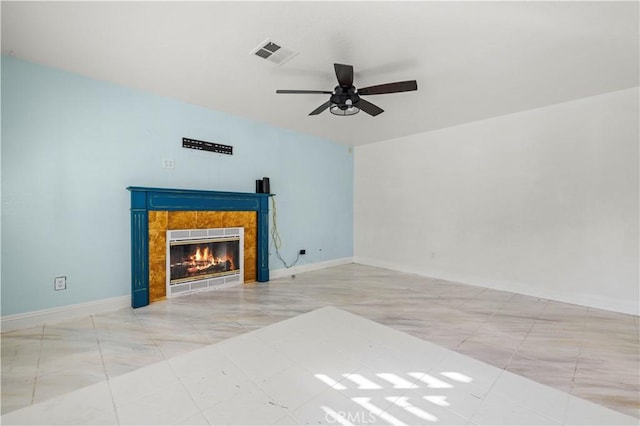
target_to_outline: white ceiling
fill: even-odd
[[[23,59],[174,98],[351,145],[364,144],[483,119],[639,85],[639,33],[638,2],[262,2],[64,2],[2,2],[2,52]],[[335,117],[327,111],[315,117],[307,114],[328,99],[328,95],[275,95],[275,89],[332,90],[336,83],[333,67],[334,61],[354,65],[356,87],[413,79],[417,80],[419,91],[366,97],[386,111],[374,119],[363,112],[351,117]],[[267,37],[300,54],[279,66],[248,53]]]

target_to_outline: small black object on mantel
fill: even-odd
[[[270,194],[270,179],[267,177],[262,178],[264,179],[256,180],[256,193],[261,193]]]

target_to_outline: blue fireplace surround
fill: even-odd
[[[214,191],[137,187],[127,187],[131,195],[131,307],[136,308],[149,305],[149,282],[148,211],[257,211],[257,282],[269,282],[268,248],[268,202],[270,194],[228,192]]]

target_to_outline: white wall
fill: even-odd
[[[354,255],[357,262],[604,309],[639,314],[638,253],[639,232],[638,163],[639,149],[638,87],[579,100],[355,148]]]

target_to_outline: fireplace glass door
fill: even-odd
[[[244,228],[217,228],[215,229],[171,230],[167,231],[167,298],[179,293],[187,293],[235,283],[242,283],[244,279],[243,268]]]

